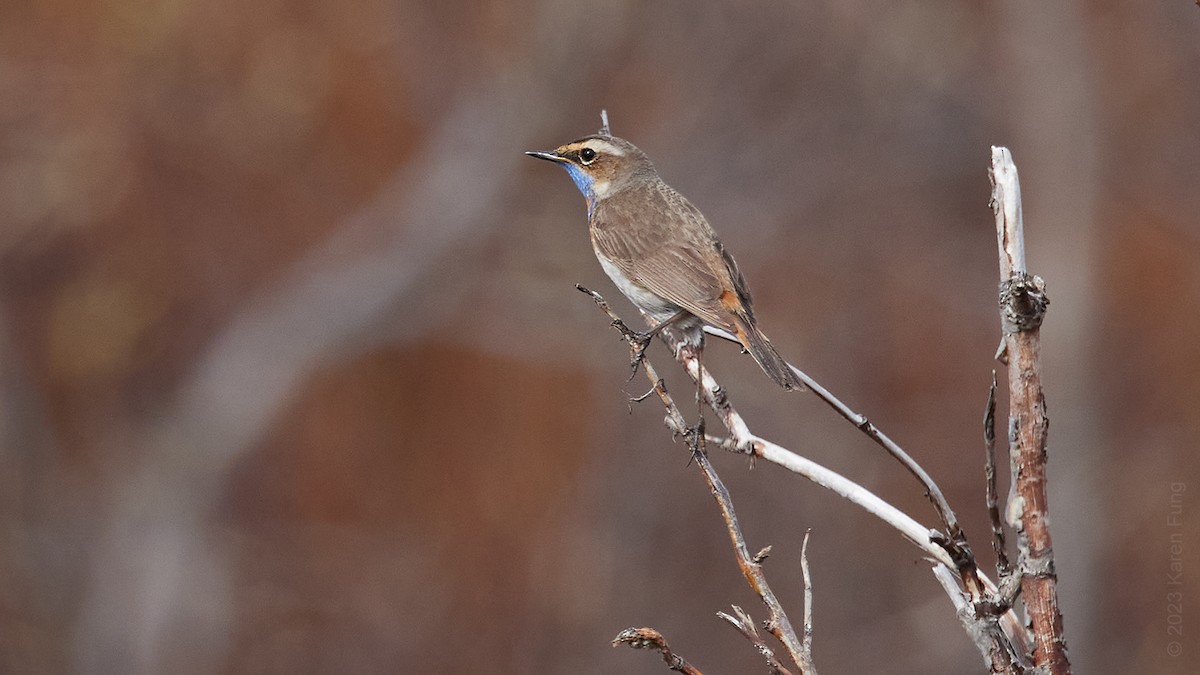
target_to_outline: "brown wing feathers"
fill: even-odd
[[[639,198],[625,202],[639,205],[638,213],[622,213],[621,206],[600,204],[591,224],[593,242],[599,252],[612,261],[630,279],[655,294],[685,309],[705,322],[734,334],[768,375],[785,389],[801,389],[801,385],[787,364],[756,325],[746,283],[733,259],[722,246],[702,214],[679,194],[660,183],[661,187],[646,190]],[[621,229],[606,227],[610,218],[625,225]]]

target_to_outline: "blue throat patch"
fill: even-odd
[[[589,222],[592,217],[595,203],[593,186],[594,182],[593,178],[586,173],[578,166],[574,164],[564,164],[563,166],[566,170],[577,187],[584,196],[587,204]]]
[[[593,187],[593,179],[577,165],[573,164],[564,164],[563,166],[569,174],[576,186],[589,202],[594,198]]]

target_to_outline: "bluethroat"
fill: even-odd
[[[770,378],[787,390],[803,389],[799,380],[757,325],[746,283],[735,262],[700,211],[661,179],[648,157],[632,143],[607,133],[607,121],[601,133],[578,139],[549,152],[525,153],[563,166],[586,199],[591,243],[602,267],[621,292],[653,321],[652,335],[667,326],[679,331],[690,345],[702,347],[705,327],[738,340]]]

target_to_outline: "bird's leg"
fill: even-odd
[[[693,425],[688,426],[683,429],[683,434],[694,459],[696,455],[705,453],[705,420],[703,412],[705,401],[703,394],[704,371],[702,362],[703,346],[703,335],[701,332],[699,342],[695,343],[686,340],[680,347],[680,360],[688,365],[695,362],[696,400],[698,421]]]
[[[631,370],[630,381],[636,376],[638,368],[644,358],[645,352],[653,338],[666,328],[683,318],[688,314],[687,310],[680,309],[673,315],[653,326],[647,332],[637,332],[626,336],[630,344],[631,358]]]
[[[697,364],[696,397],[698,421],[695,428],[696,440],[693,450],[694,453],[705,453],[705,429],[703,383],[704,382],[703,351],[704,342],[703,337],[703,332],[700,332],[700,340],[695,349],[695,353]]]

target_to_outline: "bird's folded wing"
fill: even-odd
[[[707,323],[728,330],[733,330],[732,316],[720,303],[721,295],[732,285],[711,268],[713,264],[723,265],[719,252],[714,249],[707,256],[691,242],[677,241],[666,242],[642,236],[636,232],[618,231],[601,226],[593,228],[593,241],[598,251],[607,258],[635,283],[655,294],[687,310]]]

